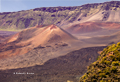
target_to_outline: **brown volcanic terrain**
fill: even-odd
[[[77,39],[68,33],[64,31],[58,27],[54,25],[49,25],[44,27],[39,26],[31,27],[33,28],[26,29],[12,36],[8,39],[2,43],[1,43],[0,47],[1,45],[0,50],[0,58],[3,58],[8,56],[19,55],[24,54],[31,50],[32,50],[37,47],[40,47],[44,45],[50,44],[54,44],[62,42],[69,42],[73,40],[75,40]]]
[[[102,44],[100,43],[111,44],[115,43],[120,42],[120,31],[117,32],[110,35],[105,35],[107,36],[103,35],[105,36],[98,36],[87,39],[83,39],[82,41],[90,43],[100,44],[98,43]]]
[[[0,71],[5,76],[1,75],[0,77],[1,79],[0,81],[7,82],[8,80],[6,79],[8,79],[12,82],[18,82],[23,81],[28,82],[32,80],[32,81],[36,81],[47,82],[47,81],[52,82],[65,82],[69,80],[76,82],[81,75],[82,74],[86,71],[86,66],[95,61],[98,55],[97,52],[104,48],[103,47],[99,48],[92,48],[80,49],[82,48],[96,46],[105,46],[112,42],[116,42],[120,41],[119,38],[119,32],[115,34],[111,35],[107,38],[107,36],[101,38],[101,37],[86,39],[81,39],[81,36],[78,40],[73,36],[62,29],[54,25],[37,25],[34,27],[28,28],[7,38],[5,41],[0,44],[1,47],[0,52],[1,57],[0,62],[0,69],[5,71]],[[36,74],[32,75],[13,75],[13,72],[33,72]],[[107,26],[107,23],[105,28],[108,28],[108,24]],[[99,33],[102,31],[97,31],[99,36]],[[114,32],[110,32],[108,33],[113,33],[117,31],[112,31]],[[11,77],[15,78],[17,78],[12,80]],[[78,50],[74,52],[72,52],[74,50]],[[89,22],[88,25],[90,24]],[[104,29],[107,30],[109,29]],[[67,55],[65,54],[68,53]],[[15,55],[17,56],[12,56]],[[61,56],[63,57],[58,57]]]
[[[1,69],[0,74],[0,82],[67,82],[69,79],[69,81],[78,82],[80,76],[86,72],[87,68],[87,66],[91,64],[92,62],[96,61],[97,58],[99,54],[98,55],[98,51],[104,50],[102,49],[106,47],[88,47],[90,48],[85,48],[77,50],[70,52],[67,54],[63,56],[61,56],[57,58],[51,59],[48,61],[43,64],[45,65],[38,65],[30,67],[21,68],[15,69],[6,70],[2,71]],[[14,72],[21,73],[35,73],[33,74],[13,74]],[[20,63],[26,62],[24,61]],[[34,61],[35,63],[35,60]]]
[[[4,70],[7,69],[20,68],[32,66],[37,65],[42,65],[47,61],[50,59],[60,57],[58,56],[62,56],[71,51],[78,49],[87,47],[100,46],[105,46],[109,44],[110,43],[118,42],[119,40],[119,35],[117,35],[117,37],[110,35],[113,38],[106,38],[107,36],[104,38],[99,37],[100,34],[106,35],[104,33],[109,34],[107,35],[112,34],[120,30],[115,30],[115,31],[111,29],[110,31],[105,29],[104,31],[98,31],[91,33],[87,33],[75,35],[73,36],[65,31],[62,29],[54,25],[37,25],[34,27],[28,28],[24,30],[13,35],[0,44],[0,57],[6,59],[0,59],[0,69]],[[104,28],[108,28],[108,23],[104,23],[106,24],[106,27]],[[88,25],[93,23],[89,22],[88,21]],[[78,39],[77,40],[74,36],[77,36]],[[89,37],[89,39],[83,39],[87,37]],[[96,38],[92,36],[97,36]],[[10,57],[13,56],[15,57]],[[95,25],[94,23],[93,25]],[[114,26],[114,23],[113,24]],[[92,25],[91,26],[92,28]],[[107,32],[108,31],[110,32]],[[14,56],[15,55],[17,56]],[[13,63],[14,62],[16,63]]]
[[[105,30],[106,29],[107,30],[120,29],[120,23],[108,22],[86,22],[84,23],[76,24],[66,28],[64,29],[70,33],[72,33],[76,34],[77,32],[77,34],[82,33],[95,32],[96,31]]]
[[[27,67],[37,65],[42,65],[47,61],[50,59],[60,57],[58,56],[62,56],[69,52],[74,50],[83,48],[87,47],[100,46],[105,46],[106,44],[93,44],[81,41],[77,39],[73,36],[62,29],[54,25],[37,25],[34,27],[28,28],[22,31],[17,33],[10,37],[0,44],[0,63],[0,69],[4,70],[7,69],[13,69]]]

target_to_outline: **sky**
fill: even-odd
[[[0,12],[14,12],[23,10],[27,10],[36,8],[45,7],[50,7],[65,6],[80,6],[84,4],[93,3],[99,3],[108,1],[112,1],[110,0],[0,0]]]

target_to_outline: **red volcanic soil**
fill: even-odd
[[[8,42],[12,42],[16,40],[17,40],[19,33],[18,33],[16,34],[15,34],[11,37],[4,42],[10,43]]]
[[[55,29],[57,29],[57,26],[53,25],[54,26],[50,27],[50,30]]]
[[[120,23],[116,23],[106,22],[105,23],[103,22],[98,24],[99,25],[106,29],[120,29]]]
[[[43,27],[43,25],[37,25],[34,27],[39,28]]]
[[[104,29],[109,29],[107,30],[114,29],[120,29],[120,24],[119,23],[105,22],[86,22],[84,23],[76,24],[69,27],[65,29],[67,31],[71,33],[82,33],[91,32],[98,31]]]
[[[10,57],[14,55],[19,55],[24,54],[33,49],[40,46],[41,45],[51,44],[55,44],[57,42],[68,42],[74,40],[76,40],[73,36],[68,33],[64,31],[58,27],[54,25],[47,25],[49,26],[45,26],[41,28],[38,28],[41,26],[37,26],[26,29],[16,34],[15,34],[8,39],[2,43],[0,45],[0,58]]]

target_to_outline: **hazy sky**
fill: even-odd
[[[112,0],[0,0],[0,12],[10,12],[23,10],[27,10],[41,7],[47,7],[62,6],[78,6],[89,3],[96,3],[110,1]]]

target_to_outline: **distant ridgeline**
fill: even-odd
[[[98,58],[98,60],[90,65],[87,69],[89,70],[80,78],[80,82],[120,82],[120,42],[116,43],[118,44],[113,44],[104,49]]]
[[[29,10],[25,10],[17,12],[8,12],[0,13],[0,28],[4,29],[8,28],[11,29],[9,28],[16,29],[22,29],[35,26],[37,24],[41,25],[44,24],[55,24],[60,26],[64,25],[68,25],[66,24],[76,22],[78,21],[79,22],[83,20],[85,18],[89,16],[95,16],[93,15],[100,11],[107,11],[109,10],[116,11],[120,9],[120,1],[110,1],[112,2],[98,3],[90,4],[86,4],[81,6],[67,7],[45,7],[37,8]],[[109,13],[104,12],[100,12],[103,14],[103,19],[100,21],[106,21],[109,16]],[[120,22],[120,21],[116,21],[119,22]]]

